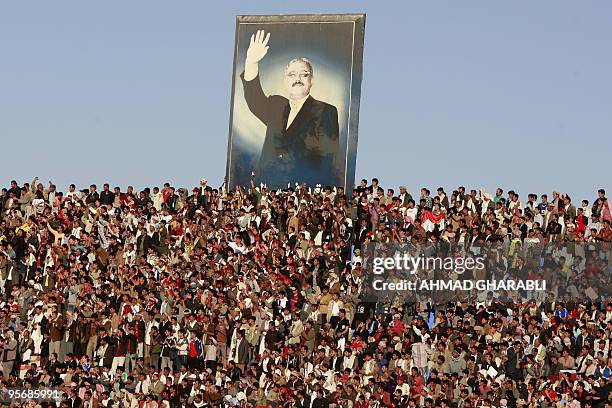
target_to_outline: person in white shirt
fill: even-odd
[[[591,218],[592,214],[592,211],[590,207],[589,206],[589,201],[587,200],[582,200],[581,205],[581,207],[583,211],[583,215],[588,218]]]
[[[340,311],[344,306],[343,301],[339,299],[339,295],[335,292],[332,299],[329,304],[328,309],[327,315],[332,326],[333,327],[337,322],[339,318]]]
[[[136,385],[135,390],[135,394],[143,394],[145,395],[149,393],[149,388],[151,384],[149,377],[142,373],[139,375],[139,379]]]
[[[368,380],[374,376],[377,370],[377,364],[376,362],[369,353],[365,355],[365,361],[362,368],[362,384],[364,385],[368,384]]]
[[[153,203],[154,208],[159,212],[162,208],[163,204],[163,196],[158,187],[154,187],[151,196]]]
[[[76,188],[75,184],[70,184],[69,189],[69,190],[65,195],[65,199],[69,199],[70,201],[74,201],[74,200],[79,198],[79,193],[76,189]]]
[[[301,336],[304,330],[304,326],[300,318],[299,314],[293,314],[293,321],[291,325],[290,334],[291,336],[289,340],[289,344],[300,344]]]

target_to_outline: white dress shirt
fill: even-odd
[[[290,107],[290,112],[288,117],[287,124],[286,128],[288,129],[299,112],[309,95],[306,95],[306,96],[300,99],[296,100],[291,100],[289,101]]]

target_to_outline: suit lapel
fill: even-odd
[[[304,103],[295,117],[292,122],[286,130],[286,133],[289,133],[296,125],[297,127],[296,123],[303,119],[306,114],[307,109],[310,103],[312,102],[313,98],[310,94],[307,99],[304,102]],[[290,110],[290,105],[288,102],[286,109],[286,116],[285,114],[284,119],[285,129],[287,123]]]
[[[288,99],[287,102],[284,108],[283,112],[283,116],[281,134],[284,135],[288,130],[287,126],[289,114],[290,114],[290,103]]]

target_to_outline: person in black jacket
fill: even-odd
[[[580,352],[583,347],[592,348],[594,345],[594,337],[590,334],[588,332],[586,324],[582,324],[584,325],[580,327],[580,334],[576,338],[574,345],[574,355],[577,356]]]
[[[323,391],[320,387],[316,392],[316,396],[312,404],[312,408],[328,408],[329,406],[329,400],[324,396]]]
[[[281,346],[283,340],[283,336],[276,328],[274,322],[269,322],[269,329],[266,334],[265,340],[268,348],[271,351],[279,350]]]
[[[196,210],[204,210],[208,211],[208,198],[205,191],[198,187],[197,187],[192,190],[192,195],[188,196],[186,201],[187,209],[187,218],[194,218]]]
[[[339,152],[339,135],[338,112],[336,106],[314,99],[310,93],[313,82],[313,66],[306,58],[297,58],[290,61],[285,69],[284,84],[288,92],[288,98],[280,95],[266,96],[260,82],[258,66],[260,60],[267,54],[270,35],[260,31],[253,35],[246,55],[245,70],[241,77],[243,84],[246,103],[253,114],[267,126],[266,135],[258,165],[255,173],[256,181],[266,183],[269,188],[279,188],[298,181],[306,183],[313,186],[318,183],[336,185],[340,185],[340,176],[336,166]],[[246,180],[239,180],[239,184],[246,184]]]
[[[115,196],[114,192],[110,191],[110,187],[108,183],[103,184],[103,190],[100,194],[99,198],[102,205],[113,205],[115,197]]]
[[[295,402],[295,407],[298,408],[310,408],[311,400],[310,396],[307,396],[303,391],[299,391],[297,394]]]
[[[86,198],[86,203],[91,206],[92,205],[97,201],[99,200],[99,194],[97,191],[97,186],[93,183],[90,187],[89,191]]]
[[[521,359],[521,346],[520,342],[516,342],[510,347],[508,347],[507,351],[506,374],[509,378],[517,380],[522,378],[522,370],[520,365]]]

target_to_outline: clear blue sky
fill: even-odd
[[[604,1],[433,2],[343,1],[180,1],[142,0],[93,2],[73,1],[35,2],[3,2],[0,8],[0,184],[5,187],[12,178],[24,183],[36,175],[55,182],[62,191],[71,181],[80,186],[108,181],[113,185],[144,187],[169,181],[178,186],[193,187],[202,176],[219,186],[225,172],[235,20],[236,14],[266,14],[367,12],[357,178],[378,176],[385,187],[405,184],[414,192],[421,186],[453,188],[458,186],[515,189],[525,198],[528,192],[549,193],[554,189],[592,200],[598,187],[611,189],[612,125],[612,3]]]

